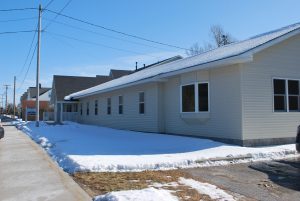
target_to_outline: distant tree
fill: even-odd
[[[219,25],[212,25],[210,29],[210,33],[212,36],[214,42],[216,46],[216,47],[220,47],[234,42],[236,41],[231,35],[231,34],[225,32],[223,28]]]
[[[198,43],[195,43],[191,46],[189,50],[186,51],[187,56],[191,56],[199,54],[217,47],[219,47],[232,43],[236,41],[231,35],[231,34],[225,32],[223,28],[219,25],[214,25],[210,27],[210,36],[211,34],[213,44],[208,42],[204,43],[201,47]]]

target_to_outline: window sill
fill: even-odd
[[[190,113],[181,113],[180,116],[186,123],[203,123],[209,120],[210,118],[210,113],[208,112],[202,112],[196,113],[192,112]]]

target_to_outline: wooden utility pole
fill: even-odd
[[[8,84],[4,85],[6,93],[5,91],[5,94],[6,98],[5,107],[6,115],[8,112],[8,102],[7,95],[8,87],[11,85],[6,85]]]
[[[16,104],[15,105],[16,102],[16,98],[15,100],[16,96],[16,93],[15,95],[16,91],[16,76],[14,76],[14,84],[13,99],[13,115],[14,117],[12,118],[15,118],[15,114]]]
[[[41,23],[42,7],[40,3],[39,7],[39,11],[38,26],[38,41],[37,58],[37,66],[36,83],[36,127],[39,127],[39,85],[40,87],[39,80],[40,62],[40,54],[41,36]]]

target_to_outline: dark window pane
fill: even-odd
[[[144,114],[145,113],[145,109],[144,105],[145,107],[144,103],[140,103],[139,106],[139,112],[140,114]]]
[[[285,80],[275,79],[273,80],[274,90],[274,94],[285,94]]]
[[[274,96],[274,110],[277,111],[283,111],[287,110],[285,108],[285,96]]]
[[[289,110],[292,111],[299,111],[299,97],[297,96],[289,96]]]
[[[299,95],[299,81],[289,80],[288,83],[288,89],[289,95]]]
[[[119,105],[119,114],[123,114],[123,106],[121,105]]]
[[[108,98],[107,101],[107,114],[111,114],[111,98]]]
[[[198,87],[198,97],[199,95],[198,100],[199,102],[198,103],[199,111],[208,111],[208,84],[206,83],[202,84],[199,84]]]
[[[185,85],[187,86],[182,86],[182,112],[195,112],[195,86],[193,85]]]
[[[89,115],[89,103],[87,103],[87,107],[86,114]]]

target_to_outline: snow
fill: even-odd
[[[187,179],[180,176],[178,182],[162,183],[154,183],[148,188],[140,190],[136,190],[122,191],[111,192],[104,195],[96,196],[94,201],[136,201],[134,200],[143,201],[149,201],[156,200],[165,201],[179,200],[175,196],[171,194],[171,193],[176,191],[176,187],[181,186],[187,186],[198,191],[201,195],[202,194],[208,195],[211,199],[221,201],[235,201],[234,197],[223,190],[214,185],[197,181],[192,179]],[[163,189],[169,187],[175,187],[175,189],[171,191],[172,190],[167,190]]]
[[[180,70],[194,66],[199,65],[205,64],[210,62],[217,61],[228,58],[243,54],[253,49],[282,36],[296,30],[300,28],[300,23],[278,29],[264,34],[256,36],[246,40],[224,46],[223,46],[201,54],[172,62],[165,64],[142,70],[134,73],[99,85],[91,88],[74,93],[65,97],[66,100],[69,100],[73,98],[77,98],[90,95],[94,93],[99,93],[106,90],[107,91],[115,87],[121,87],[134,82],[141,81],[168,73]],[[201,69],[201,67],[198,68]]]
[[[88,125],[84,125],[72,122],[65,122],[65,125],[51,125],[41,122],[39,128],[35,127],[35,122],[21,122],[16,126],[22,130],[45,149],[54,160],[67,172],[83,171],[102,172],[117,172],[153,170],[168,170],[172,169],[205,166],[225,165],[230,163],[234,163],[273,159],[277,159],[296,156],[295,144],[286,145],[252,148],[236,146],[205,139],[147,133],[119,130],[103,127]],[[227,161],[226,158],[239,157],[245,156],[250,157],[245,159],[237,159],[233,161]]]
[[[170,191],[162,189],[156,189],[151,187],[144,189],[140,190],[136,190],[120,191],[108,193],[104,195],[97,196],[93,199],[96,201],[178,201],[178,199],[170,193]]]
[[[180,178],[179,179],[179,183],[190,187],[197,190],[200,194],[205,194],[209,196],[213,199],[215,200],[222,201],[235,201],[234,197],[223,190],[219,188],[214,185],[207,183],[203,183],[192,179]]]

